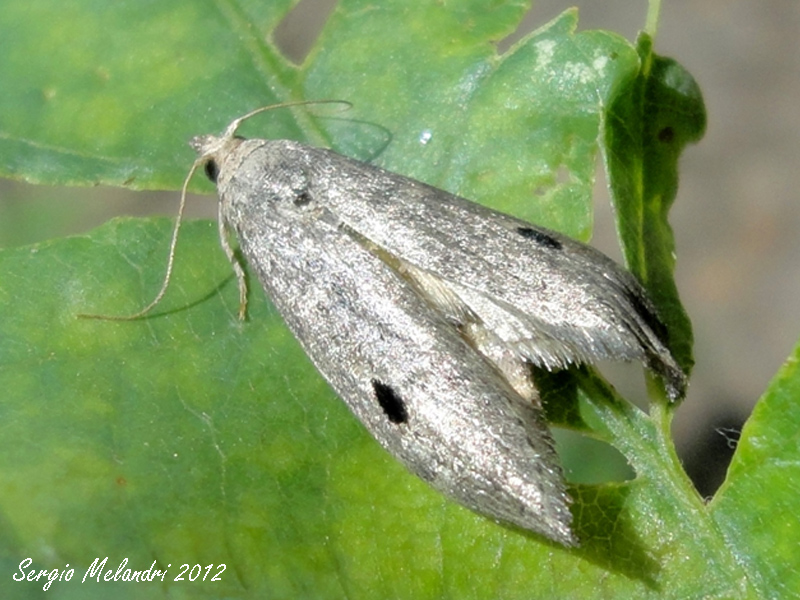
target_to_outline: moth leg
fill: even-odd
[[[239,311],[238,316],[240,320],[244,320],[246,315],[247,297],[247,285],[244,270],[229,242],[228,237],[228,233],[225,219],[223,215],[223,205],[221,201],[218,206],[218,228],[220,243],[233,269],[237,279],[239,294]]]

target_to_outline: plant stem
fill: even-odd
[[[644,30],[652,39],[655,39],[658,27],[659,13],[660,15],[661,0],[649,0],[648,12],[647,15]]]

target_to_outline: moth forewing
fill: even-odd
[[[463,302],[510,344],[517,344],[519,352],[533,363],[548,368],[563,368],[569,364],[603,359],[620,360],[640,360],[663,378],[671,399],[682,397],[686,386],[686,377],[667,347],[666,332],[644,290],[631,274],[595,249],[557,233],[530,224],[411,179],[345,157],[328,150],[309,148],[295,142],[279,140],[265,142],[307,174],[310,194],[346,227],[393,257],[443,281],[452,289],[464,290]],[[326,173],[347,173],[346,177],[329,178]]]
[[[288,170],[285,156],[274,153],[274,147],[242,144],[234,151],[248,154],[224,157],[217,180],[224,218],[239,240],[240,249],[284,319],[321,373],[378,441],[413,472],[450,497],[483,514],[541,534],[566,545],[574,544],[567,496],[550,435],[533,405],[523,400],[444,316],[423,298],[399,273],[331,220],[326,208],[318,205],[313,189],[322,182],[314,177],[306,177],[311,186],[300,190],[296,185],[303,173]],[[226,164],[238,164],[236,172],[226,173]],[[327,177],[348,177],[347,173],[335,172]],[[267,190],[263,184],[265,176],[271,182]]]

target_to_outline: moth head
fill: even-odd
[[[245,139],[235,134],[243,122],[260,113],[278,108],[284,108],[315,104],[340,104],[348,108],[352,105],[347,101],[333,100],[311,100],[307,101],[288,102],[262,107],[254,110],[232,121],[227,127],[223,134],[219,136],[209,135],[202,135],[192,138],[190,145],[198,155],[193,170],[202,165],[207,177],[216,184],[220,169],[220,157],[227,156]]]
[[[220,162],[219,158],[229,155],[243,140],[243,138],[233,135],[231,131],[222,136],[204,135],[194,137],[190,142],[190,146],[197,152],[198,156],[195,165],[203,167],[207,177],[216,184],[220,169]]]

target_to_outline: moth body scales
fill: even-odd
[[[633,276],[591,247],[411,179],[326,150],[284,140],[242,139],[234,136],[238,120],[221,137],[201,136],[191,142],[218,188],[222,244],[243,279],[223,230],[234,232],[243,255],[286,322],[322,375],[381,445],[417,475],[448,496],[484,515],[537,533],[568,546],[578,542],[571,528],[570,501],[548,427],[543,420],[530,364],[552,369],[600,359],[640,360],[663,379],[672,399],[682,395],[687,381],[666,346],[664,330],[647,296]]]

